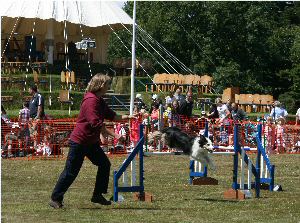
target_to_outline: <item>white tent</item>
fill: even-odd
[[[94,62],[106,63],[106,58],[108,39],[110,33],[114,30],[123,28],[123,24],[126,25],[132,24],[132,19],[118,6],[116,2],[104,1],[87,1],[57,0],[53,1],[49,0],[19,0],[11,1],[7,0],[1,2],[0,13],[1,17],[1,30],[2,40],[6,38],[10,38],[12,34],[22,36],[33,35],[37,37],[37,41],[36,45],[38,49],[41,48],[42,42],[50,49],[50,53],[48,52],[50,59],[48,57],[49,62],[53,61],[52,57],[57,52],[56,45],[59,42],[66,42],[66,40],[75,42],[79,41],[83,38],[88,37],[96,40],[97,48],[89,51],[93,53]],[[5,46],[2,41],[2,51]]]

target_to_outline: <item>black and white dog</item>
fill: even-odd
[[[165,145],[166,145],[170,148],[173,148],[177,150],[182,150],[184,154],[189,155],[191,159],[196,160],[200,162],[204,165],[209,165],[213,169],[215,169],[215,166],[213,162],[210,158],[208,153],[213,152],[213,146],[211,140],[207,138],[202,135],[194,137],[187,134],[180,129],[176,127],[169,127],[160,131],[156,131],[152,133],[149,133],[148,138],[148,143],[152,145],[154,141],[159,140]]]

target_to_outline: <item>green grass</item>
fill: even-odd
[[[65,210],[52,210],[48,205],[49,197],[58,177],[64,166],[65,160],[38,160],[34,161],[20,160],[2,160],[2,222],[129,222],[249,222],[299,222],[300,216],[300,172],[300,155],[272,155],[271,160],[276,166],[276,183],[282,184],[284,192],[276,192],[262,191],[260,199],[255,198],[242,201],[227,201],[223,199],[223,192],[230,188],[232,176],[232,158],[228,156],[216,156],[214,159],[219,168],[209,176],[216,177],[219,181],[219,186],[189,186],[188,181],[188,156],[155,156],[145,157],[145,191],[154,194],[154,203],[140,202],[134,202],[130,193],[121,193],[125,198],[125,202],[114,204],[108,207],[98,206],[91,203],[90,199],[93,189],[96,172],[96,168],[86,159],[78,177],[65,195]],[[111,157],[112,169],[117,169],[125,157]],[[112,176],[110,182],[108,198],[112,195]]]

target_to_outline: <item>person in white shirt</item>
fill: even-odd
[[[219,118],[220,118],[219,122],[222,123],[228,118],[229,118],[231,113],[230,112],[226,104],[223,104],[221,98],[217,98],[216,100],[217,108],[219,114]]]
[[[274,119],[272,120],[278,121],[276,120],[280,117],[283,117],[285,120],[288,115],[287,111],[285,111],[287,110],[281,107],[281,103],[279,101],[275,101],[273,104],[273,107],[271,111],[270,116]]]

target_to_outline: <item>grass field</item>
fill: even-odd
[[[255,198],[242,201],[227,201],[223,199],[223,191],[230,188],[232,176],[232,158],[228,156],[217,156],[213,158],[219,167],[214,173],[210,172],[212,177],[216,177],[219,181],[219,186],[189,186],[188,181],[188,157],[182,156],[155,156],[145,157],[145,191],[154,194],[154,203],[134,202],[130,193],[122,194],[125,198],[124,202],[114,204],[108,207],[98,206],[90,202],[96,174],[96,168],[86,159],[79,175],[65,196],[65,208],[58,210],[53,209],[48,206],[49,197],[56,181],[64,166],[64,160],[38,160],[34,161],[16,160],[2,160],[2,222],[123,222],[160,222],[247,222],[300,222],[300,155],[271,155],[271,160],[276,166],[276,183],[283,186],[284,192],[276,192],[262,191],[260,199]],[[125,157],[111,157],[112,169],[117,169]],[[108,197],[112,196],[112,177],[111,179]]]

